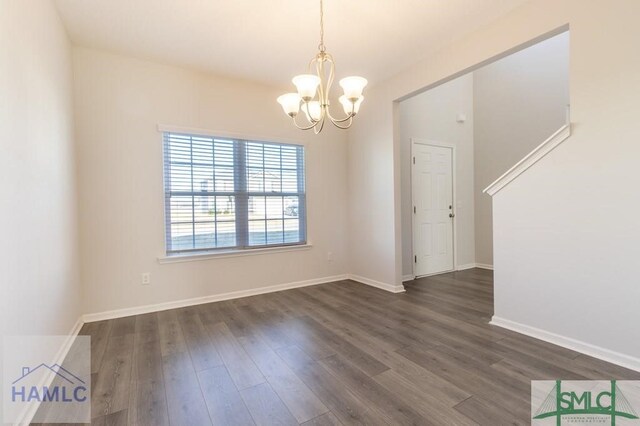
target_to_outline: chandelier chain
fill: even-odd
[[[323,0],[320,0],[320,43],[318,47],[319,50],[324,53],[326,49],[325,45],[324,44],[324,25],[323,4]]]

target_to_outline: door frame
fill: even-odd
[[[453,260],[453,267],[451,270],[417,276],[416,273],[416,261],[412,262],[412,271],[414,278],[429,276],[455,271],[457,270],[457,246],[456,242],[457,228],[457,222],[456,218],[457,214],[456,189],[456,148],[455,144],[420,138],[410,138],[411,151],[409,160],[411,169],[411,177],[410,181],[411,185],[411,238],[411,250],[412,256],[415,260],[416,247],[415,249],[415,214],[413,209],[416,204],[416,195],[414,191],[414,165],[415,150],[414,146],[417,144],[451,149],[452,167],[452,203],[454,216],[453,221],[452,238]]]

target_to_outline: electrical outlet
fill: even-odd
[[[331,262],[332,260],[333,262],[333,253],[331,252],[327,252],[327,261]]]
[[[148,273],[143,273],[141,277],[142,285],[149,285],[151,282],[150,273],[146,272]]]

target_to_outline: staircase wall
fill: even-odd
[[[479,69],[473,73],[474,128],[473,133],[474,141],[475,227],[475,264],[493,265],[492,197],[482,192],[485,188],[566,123],[566,107],[569,103],[569,33],[565,32]]]

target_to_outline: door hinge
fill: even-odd
[[[416,212],[416,206],[414,206],[413,209],[414,215]]]
[[[413,163],[415,166],[415,155],[413,158]]]
[[[414,258],[414,263],[417,263],[417,255],[415,255]]]

